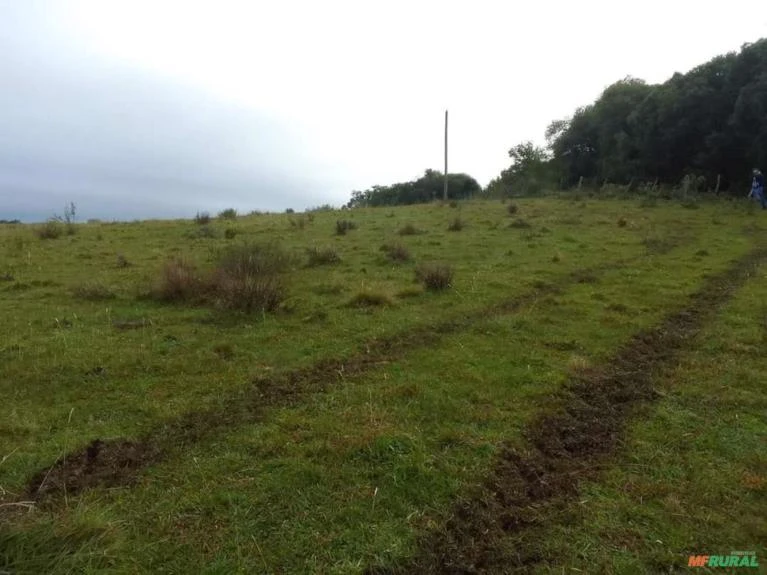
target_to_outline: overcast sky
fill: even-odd
[[[416,178],[427,168],[442,169],[443,113],[450,109],[450,171],[468,172],[484,185],[508,164],[507,149],[526,138],[541,142],[547,124],[594,100],[607,85],[629,74],[655,83],[767,35],[767,12],[760,1],[731,0],[725,4],[665,0],[628,3],[611,0],[552,1],[340,0],[205,1],[139,0],[0,0],[0,218],[44,219],[74,200],[82,218],[190,217],[200,210],[278,210],[347,202],[352,190]]]

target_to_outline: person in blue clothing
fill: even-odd
[[[767,209],[767,198],[765,198],[764,177],[759,169],[754,169],[751,190],[749,197],[754,197],[760,202],[763,209]]]

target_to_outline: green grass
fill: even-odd
[[[733,551],[755,552],[763,570],[767,560],[767,451],[765,447],[765,414],[767,410],[764,351],[767,344],[767,274],[763,268],[723,311],[719,318],[701,333],[693,349],[684,355],[677,368],[656,381],[662,400],[638,416],[620,453],[604,473],[604,480],[584,486],[574,525],[556,528],[549,535],[544,553],[552,559],[544,572],[553,573],[576,569],[586,572],[615,573],[686,572],[689,555],[728,555]],[[720,569],[698,569],[704,573],[716,573]]]
[[[660,201],[651,209],[620,201],[519,200],[515,203],[527,226],[509,227],[509,208],[496,202],[461,202],[462,233],[447,231],[455,212],[437,204],[384,210],[317,211],[299,227],[289,214],[237,217],[237,239],[195,234],[199,226],[189,221],[81,225],[76,235],[41,241],[27,225],[0,226],[0,271],[15,279],[0,284],[1,395],[7,399],[0,408],[0,502],[18,501],[28,478],[96,438],[138,437],[185,413],[213,409],[262,378],[309,366],[324,358],[354,355],[381,338],[473,314],[460,328],[348,379],[341,373],[326,393],[311,395],[264,412],[256,421],[241,421],[178,449],[140,474],[138,484],[114,490],[94,489],[10,517],[0,529],[0,566],[19,572],[198,572],[312,572],[360,573],[367,565],[389,565],[414,553],[420,534],[446,521],[454,500],[480,481],[501,442],[524,443],[520,432],[574,366],[602,361],[635,332],[656,322],[699,286],[705,274],[715,274],[749,249],[765,224],[733,205],[701,205],[696,211]],[[273,313],[226,312],[213,306],[164,304],[143,297],[168,257],[181,257],[204,270],[213,269],[219,249],[230,244],[277,241],[298,261],[286,274],[287,300]],[[632,529],[649,541],[655,532],[646,521],[631,528],[626,514],[650,515],[662,533],[695,533],[693,519],[677,527],[673,518],[635,504],[611,515],[627,501],[619,487],[626,454],[622,452],[604,482],[588,487],[595,515],[582,527],[550,534],[551,568],[571,565],[589,572],[588,559],[618,573],[618,566],[655,567],[670,558],[646,543],[631,563],[626,552],[603,541],[610,528]],[[669,395],[642,422],[656,430],[639,442],[651,454],[667,453],[657,473],[696,463],[674,461],[676,447],[661,433],[677,410],[685,414],[677,425],[702,425],[690,405],[668,404]],[[708,393],[713,408],[729,415],[721,430],[730,429],[733,406],[751,409],[750,432],[766,431],[754,414],[764,410],[764,391],[741,389],[733,378],[729,406],[719,393]],[[738,314],[728,330],[709,330],[699,356],[723,346],[754,346],[748,338],[763,337]],[[415,289],[414,270],[428,261],[442,261],[454,268],[453,288],[437,294]],[[742,436],[722,437],[707,425],[697,458],[725,457],[730,441],[743,443],[741,468],[750,449]],[[726,483],[711,474],[710,482],[693,491],[691,504],[728,510],[708,496]],[[710,369],[694,361],[679,371],[685,389],[699,385]],[[333,265],[305,266],[307,250],[319,245],[339,256]],[[406,262],[388,261],[378,250],[382,243],[403,245],[411,256]],[[545,290],[521,307],[504,312],[494,305],[537,289]],[[748,283],[743,311],[764,297],[764,277]],[[749,537],[746,507],[731,528],[726,542]],[[760,359],[757,353],[739,354],[735,372]],[[361,293],[387,305],[349,306]],[[336,221],[357,223],[352,233],[336,235]],[[578,556],[575,542],[591,543],[596,555]],[[599,268],[577,280],[568,274],[590,267]],[[682,499],[685,493],[669,480],[669,492]],[[764,478],[763,460],[748,473]],[[406,223],[422,233],[399,236]],[[75,297],[72,286],[87,286],[85,297]],[[729,487],[742,496],[746,488],[735,481]],[[545,288],[565,280],[561,293]],[[118,253],[131,266],[118,265]]]

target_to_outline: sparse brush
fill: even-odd
[[[365,308],[374,307],[390,306],[394,303],[391,297],[387,294],[380,292],[376,292],[368,290],[364,290],[352,297],[348,304],[351,307]]]
[[[461,218],[457,217],[449,224],[448,229],[448,231],[460,231],[465,227],[465,223]]]
[[[507,211],[509,215],[513,215],[517,214],[518,210],[518,206],[517,205],[513,203],[509,203],[507,207]]]
[[[397,243],[392,244],[383,244],[380,249],[384,252],[389,259],[393,261],[402,262],[409,261],[411,257],[409,250],[404,245]]]
[[[408,223],[398,230],[398,234],[402,236],[415,235],[419,234],[420,232],[412,223]]]
[[[348,220],[338,220],[336,223],[336,235],[345,235],[348,231],[356,229],[357,227],[356,223],[352,221]]]
[[[123,254],[117,254],[116,261],[116,266],[119,268],[124,268],[131,267],[132,264],[131,264]]]
[[[86,283],[78,285],[72,288],[72,295],[77,299],[92,301],[108,300],[116,298],[116,294],[107,287],[102,284],[95,282],[86,282]]]
[[[620,217],[617,222],[618,227],[626,227],[628,222],[627,221],[624,217]]]
[[[35,234],[41,239],[56,239],[63,235],[64,231],[62,224],[57,219],[50,219],[44,224],[35,229]]]
[[[339,263],[341,259],[336,249],[331,247],[321,248],[317,247],[313,247],[306,250],[308,258],[308,266],[313,267],[313,266],[328,265]]]
[[[285,298],[287,293],[282,274],[288,270],[292,264],[292,257],[278,245],[273,243],[265,244],[245,244],[227,247],[219,252],[216,265],[212,275],[211,284],[216,302],[221,307],[249,312],[254,311],[274,311]]]
[[[427,290],[434,291],[444,290],[451,287],[454,274],[452,267],[446,264],[434,263],[420,265],[416,270],[416,279],[422,283]]]
[[[211,215],[207,212],[203,211],[197,213],[194,219],[195,223],[199,225],[208,225],[211,221]]]
[[[161,270],[160,276],[151,293],[154,298],[165,302],[195,301],[199,300],[205,291],[202,277],[194,264],[182,258],[174,258],[166,261]]]
[[[236,219],[238,214],[236,209],[232,208],[228,208],[218,213],[218,218],[221,219],[232,220]]]
[[[224,237],[227,239],[231,239],[235,238],[238,233],[238,230],[234,228],[227,228],[224,233]]]
[[[457,208],[458,206],[458,202],[454,200],[453,200],[449,202],[449,206],[452,208]]]

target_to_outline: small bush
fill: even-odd
[[[117,254],[116,261],[116,266],[119,268],[126,268],[131,266],[132,265],[123,254]]]
[[[330,247],[324,248],[314,247],[306,250],[308,258],[308,266],[314,267],[312,266],[329,265],[339,263],[341,259],[338,253],[334,248]]]
[[[207,212],[198,212],[194,219],[195,223],[199,225],[208,225],[211,221],[211,215]]]
[[[346,220],[338,220],[336,223],[336,235],[345,235],[348,231],[356,229],[357,227],[356,223],[352,221]]]
[[[58,220],[50,219],[43,225],[35,229],[36,235],[41,239],[57,239],[63,234],[64,230],[62,224]]]
[[[420,266],[416,269],[416,279],[422,283],[427,290],[434,291],[444,290],[451,287],[453,279],[453,270],[448,264],[442,264],[433,263]]]
[[[231,239],[235,238],[238,233],[238,230],[234,228],[227,228],[224,233],[224,237],[227,239]]]
[[[450,200],[449,206],[452,208],[457,208],[458,206],[458,202],[454,200],[452,200],[451,202]]]
[[[409,223],[399,229],[398,234],[402,236],[415,235],[420,233],[418,229],[411,223]]]
[[[465,226],[465,224],[461,218],[457,217],[449,224],[448,229],[448,231],[461,231]]]
[[[509,215],[513,215],[517,214],[518,210],[518,206],[517,205],[513,203],[509,203],[507,207],[507,211]]]
[[[402,262],[409,261],[411,257],[410,253],[404,245],[397,243],[392,244],[385,244],[380,247],[381,251],[385,252],[388,258],[393,261]]]
[[[218,214],[218,218],[228,220],[232,220],[236,219],[238,214],[236,209],[232,208],[227,209],[223,210]]]
[[[181,258],[173,258],[165,263],[161,270],[160,277],[152,290],[152,296],[159,300],[168,302],[177,301],[196,301],[202,296],[204,291],[202,278],[197,269],[191,262]]]
[[[620,228],[626,227],[628,222],[627,221],[624,217],[620,217],[617,222],[618,227],[622,227]]]
[[[532,227],[530,223],[523,219],[517,219],[515,220],[509,224],[509,227],[517,229],[525,229],[530,228]]]
[[[393,301],[390,296],[384,293],[366,290],[358,293],[352,297],[348,304],[351,307],[365,308],[387,306],[393,305]]]
[[[114,299],[117,295],[107,287],[102,284],[94,282],[89,282],[74,287],[72,289],[72,293],[75,298],[90,301],[96,301]]]
[[[276,244],[246,244],[228,247],[219,252],[211,282],[215,295],[216,303],[223,308],[247,311],[274,311],[285,298],[287,291],[281,275],[292,265],[292,257]]]
[[[295,212],[296,211],[292,208],[287,208],[285,211],[286,214],[294,214]]]

